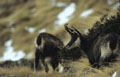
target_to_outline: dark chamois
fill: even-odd
[[[90,64],[94,67],[98,67],[103,64],[112,60],[116,58],[114,57],[118,57],[116,56],[119,55],[120,49],[120,9],[119,7],[118,11],[115,16],[110,16],[112,17],[108,18],[107,15],[105,15],[99,20],[101,21],[97,21],[93,26],[94,27],[90,29],[88,34],[86,35],[82,34],[76,29],[74,27],[70,29],[74,30],[74,33],[77,33],[76,36],[77,34],[80,40],[80,48],[87,54]],[[69,43],[67,47],[70,47],[74,42],[70,43]],[[70,33],[69,30],[68,33]]]
[[[35,68],[37,71],[39,63],[39,58],[41,61],[41,62],[45,68],[45,71],[48,72],[49,70],[48,65],[48,61],[50,65],[51,63],[52,68],[55,70],[61,60],[62,55],[61,57],[62,49],[65,47],[62,41],[58,38],[57,37],[52,35],[48,33],[42,33],[37,37],[36,44],[37,44],[35,56]],[[66,29],[70,32],[71,38],[72,38],[70,42],[72,43],[73,41],[77,39],[76,35],[71,31],[70,30],[72,29],[68,28],[64,28]],[[69,24],[65,24],[65,26],[67,25]]]
[[[36,42],[37,44],[35,56],[35,69],[38,69],[39,59],[40,59],[42,63],[45,68],[45,70],[47,73],[49,69],[48,68],[47,62],[51,61],[50,62],[51,66],[52,64],[53,69],[54,69],[58,66],[60,54],[60,51],[63,45],[63,42],[61,40],[54,36],[48,33],[41,33],[37,38]],[[50,59],[52,60],[49,60]]]
[[[81,34],[77,29],[73,28],[72,31],[73,29],[75,34],[76,32],[76,36],[77,34],[80,40],[80,46],[83,51],[87,54],[89,61],[93,68],[94,67],[98,67],[104,63],[105,62],[111,61],[111,60],[115,58],[118,53],[120,49],[120,35],[112,33],[110,33],[103,35],[102,34],[98,36],[98,37],[94,39],[92,38],[88,38],[84,35]],[[70,41],[69,44],[66,46],[69,47],[71,46],[73,42],[71,43]],[[68,32],[70,33],[69,30]]]

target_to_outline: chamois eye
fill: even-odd
[[[74,33],[74,30],[72,29],[69,30],[71,31],[69,32]]]

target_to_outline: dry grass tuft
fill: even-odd
[[[65,63],[64,66],[64,72],[62,73],[51,71],[47,73],[46,74],[43,68],[42,70],[37,72],[33,70],[26,66],[11,66],[11,68],[4,67],[0,67],[0,76],[6,76],[21,77],[40,77],[38,76],[45,77],[97,77],[95,76],[99,77],[103,76],[104,77],[111,77],[115,71],[116,73],[117,71],[117,77],[119,77],[120,75],[120,65],[119,67],[120,61],[119,63],[120,58],[118,58],[116,62],[111,63],[107,66],[102,66],[100,69],[92,68],[89,63],[87,58],[81,58],[81,59],[74,61],[70,61],[70,60]]]

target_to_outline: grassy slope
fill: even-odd
[[[46,28],[48,32],[57,36],[63,40],[64,41],[67,39],[69,39],[69,37],[65,30],[63,26],[56,30],[52,30],[51,32],[51,29],[53,29],[54,22],[57,18],[57,15],[66,7],[58,7],[50,5],[50,0],[31,0],[31,2],[25,2],[27,3],[22,2],[25,0],[17,0],[20,2],[16,2],[16,0],[2,0],[0,3],[2,5],[4,4],[9,5],[10,8],[6,9],[0,10],[0,56],[1,56],[5,48],[4,45],[5,41],[12,39],[13,41],[13,45],[16,51],[17,50],[22,50],[28,53],[32,51],[34,51],[35,47],[34,46],[34,42],[35,38],[38,34],[38,32],[37,31],[43,28]],[[3,75],[15,75],[23,77],[24,75],[24,77],[29,75],[31,77],[36,76],[34,77],[41,75],[41,76],[58,77],[76,77],[74,76],[86,77],[107,76],[107,77],[112,75],[114,71],[120,72],[119,68],[120,68],[119,64],[120,64],[119,62],[114,63],[114,64],[109,67],[104,67],[103,69],[97,70],[99,69],[94,69],[90,67],[87,59],[85,58],[82,59],[74,62],[72,62],[68,63],[68,66],[72,67],[72,69],[76,72],[62,73],[57,73],[45,74],[40,72],[34,73],[27,67],[15,67],[11,69],[7,68],[0,68],[0,74]],[[76,4],[76,10],[71,20],[69,21],[70,25],[70,26],[74,26],[79,29],[80,32],[84,32],[85,29],[87,29],[91,28],[94,23],[102,16],[107,13],[109,13],[109,15],[111,15],[115,14],[116,10],[111,10],[112,5],[107,5],[107,1],[105,0],[62,0],[57,0],[57,2],[65,2],[68,6],[71,2],[75,2]],[[91,9],[89,8],[94,8],[94,12],[87,18],[79,18],[80,12],[81,14],[84,10]],[[36,28],[35,32],[31,34],[24,29],[26,26],[29,27],[34,27]],[[12,27],[16,29],[12,32],[10,30]],[[19,71],[15,71],[18,69],[19,69]],[[115,0],[116,3],[117,0]],[[119,75],[120,77],[120,74],[118,74]]]
[[[24,3],[25,2],[21,2],[25,0],[22,0],[19,2],[18,3],[14,0],[9,0],[7,1],[9,2],[5,1],[0,2],[1,6],[2,4],[4,5],[5,3],[8,7],[8,4],[10,8],[6,9],[0,10],[1,14],[0,23],[0,31],[1,29],[0,36],[0,53],[2,53],[4,48],[3,49],[3,44],[4,44],[6,40],[11,39],[13,40],[13,45],[16,51],[17,50],[22,50],[26,52],[27,53],[31,51],[33,51],[34,47],[34,43],[33,45],[36,36],[38,35],[38,30],[45,28],[47,29],[47,32],[51,33],[56,35],[63,40],[65,40],[65,38],[68,38],[69,38],[67,33],[65,32],[64,28],[62,25],[59,29],[55,30],[52,30],[54,26],[54,22],[57,18],[57,16],[65,7],[66,6],[62,7],[53,6],[50,4],[51,0],[32,0],[28,2]],[[92,1],[84,0],[78,0],[73,1],[63,0],[57,0],[57,2],[63,2],[67,4],[68,6],[70,3],[71,2],[75,2],[76,4],[76,10],[74,14],[73,15],[72,19],[69,21],[70,25],[70,26],[74,26],[78,28],[79,28],[80,32],[82,32],[86,29],[91,28],[92,26],[95,22],[97,20],[103,15],[107,13],[110,13],[116,10],[109,10],[111,9],[110,7],[112,6],[107,5],[107,2],[103,0],[100,0],[96,2],[96,0],[90,0]],[[94,9],[94,12],[87,18],[81,18],[79,17],[80,13],[81,13],[85,10],[89,9],[92,8]],[[25,27],[34,27],[36,28],[34,33],[32,34],[31,34],[25,30]],[[10,30],[11,28],[15,28],[15,29],[12,33]],[[10,13],[10,14],[5,15],[6,12]],[[64,32],[65,34],[63,37]],[[67,37],[66,37],[66,33],[67,35]],[[5,12],[5,13],[1,13],[4,12]],[[101,5],[102,3],[102,7]],[[22,38],[23,37],[25,38]]]
[[[51,69],[49,73],[45,73],[44,70],[36,72],[35,72],[26,66],[16,67],[15,66],[10,68],[7,68],[3,67],[5,68],[0,67],[0,76],[8,76],[27,77],[25,76],[30,77],[40,77],[38,76],[45,77],[102,77],[100,76],[105,77],[111,77],[115,71],[116,73],[117,71],[117,77],[119,77],[120,75],[120,68],[119,70],[120,66],[119,67],[120,62],[119,61],[120,59],[117,60],[117,62],[112,63],[108,66],[107,67],[103,66],[102,68],[98,69],[97,69],[90,67],[89,62],[88,64],[88,59],[86,58],[82,58],[82,59],[75,61],[70,61],[64,64],[65,67],[69,67],[68,68],[64,73],[52,72]]]

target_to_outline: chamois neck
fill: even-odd
[[[72,36],[70,40],[66,46],[70,46],[68,47],[72,46],[73,43],[77,40],[78,36]]]
[[[79,33],[79,37],[81,41],[80,44],[81,49],[87,54],[90,46],[89,41],[86,36],[81,34],[82,33]]]

